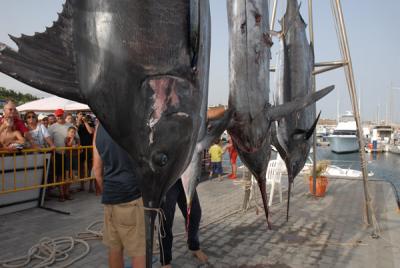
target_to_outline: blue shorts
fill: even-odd
[[[222,163],[223,162],[211,162],[212,168],[212,174],[217,174],[221,175],[223,174]]]

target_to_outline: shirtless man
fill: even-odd
[[[4,112],[4,118],[0,120],[0,133],[1,133],[5,130],[7,126],[7,125],[3,123],[8,120],[7,119],[11,118],[13,122],[13,124],[14,130],[18,130],[27,141],[31,144],[32,148],[40,148],[40,146],[35,143],[30,133],[29,134],[29,129],[25,126],[24,122],[19,117],[19,115],[17,111],[15,102],[11,100],[7,100],[6,103],[3,108]]]
[[[0,133],[0,144],[1,142],[3,148],[12,149],[18,149],[17,146],[19,144],[23,145],[25,143],[25,139],[19,131],[15,129],[14,122],[12,118],[9,118],[3,121],[3,129]]]

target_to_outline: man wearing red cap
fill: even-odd
[[[73,125],[65,121],[64,114],[64,109],[57,109],[54,113],[56,119],[56,123],[52,124],[48,129],[49,133],[53,140],[56,147],[65,147],[65,141],[68,132],[68,128],[73,127]],[[62,181],[63,177],[66,180],[64,172],[63,165],[62,166],[64,153],[62,150],[56,150],[55,159],[56,171],[57,181]],[[66,184],[60,187],[60,197],[59,201],[63,201],[72,199],[69,193],[69,186],[70,185]],[[65,161],[64,164],[65,166]]]

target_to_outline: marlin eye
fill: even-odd
[[[154,155],[152,161],[153,159],[153,161],[156,165],[161,166],[161,167],[166,165],[168,161],[168,158],[166,154],[162,153],[158,153]]]

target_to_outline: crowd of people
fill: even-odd
[[[95,123],[91,116],[80,111],[75,116],[71,113],[67,113],[62,109],[55,110],[54,113],[48,114],[42,113],[38,114],[33,111],[27,111],[22,117],[17,110],[15,101],[8,100],[3,107],[3,115],[0,121],[0,146],[1,150],[14,151],[31,148],[33,149],[50,148],[54,149],[55,153],[55,172],[56,177],[53,179],[50,171],[50,180],[59,181],[66,180],[70,181],[76,177],[88,177],[92,168],[92,150],[62,149],[56,149],[56,147],[68,147],[75,148],[79,146],[91,146],[93,138]],[[69,184],[65,184],[60,187],[59,201],[71,200]],[[89,186],[89,192],[94,192],[94,181],[90,179]],[[84,190],[84,182],[81,182],[81,186],[79,190]]]

